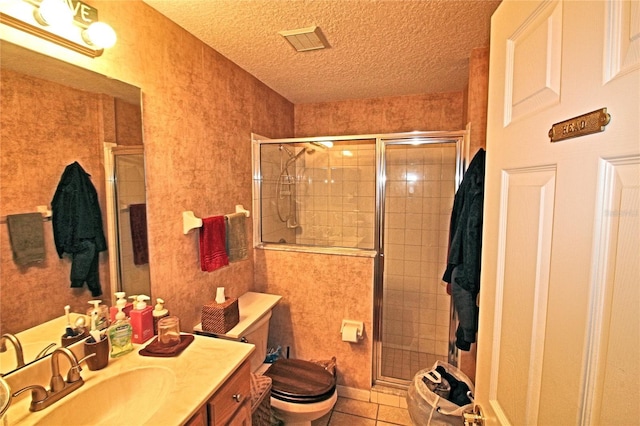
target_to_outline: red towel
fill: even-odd
[[[216,216],[202,219],[203,224],[200,230],[200,256],[201,270],[210,272],[229,264],[228,257],[226,251],[226,244],[225,223],[224,216]]]

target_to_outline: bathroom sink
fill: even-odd
[[[174,372],[167,368],[155,367],[141,367],[125,371],[115,376],[111,376],[101,380],[97,375],[97,380],[87,381],[83,386],[73,393],[65,397],[43,412],[50,411],[36,423],[46,425],[59,425],[68,424],[72,418],[74,425],[103,425],[126,424],[143,424],[159,409],[165,406],[165,399],[171,392],[175,385],[176,379]]]

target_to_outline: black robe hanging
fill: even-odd
[[[78,162],[74,162],[65,168],[51,203],[54,239],[57,252],[61,259],[65,252],[72,257],[71,278],[71,287],[81,287],[86,282],[94,297],[100,296],[102,292],[99,278],[98,261],[98,253],[107,249],[106,241],[102,226],[102,215],[99,204],[96,190],[90,179],[90,175],[84,171]]]
[[[480,275],[482,240],[485,163],[485,149],[480,149],[476,154],[470,164],[456,193],[450,223],[449,246],[446,270],[442,278],[446,282],[451,283],[454,306],[458,313],[459,325],[456,335],[456,346],[463,350],[469,350],[471,343],[475,342],[475,337],[477,330],[477,313],[476,299],[480,286]]]

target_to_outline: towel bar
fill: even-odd
[[[185,211],[182,213],[183,219],[183,232],[186,236],[190,230],[202,227],[202,219],[195,216],[194,211]],[[239,204],[235,206],[235,213],[244,213],[246,217],[250,217],[250,211],[244,209],[243,205]]]

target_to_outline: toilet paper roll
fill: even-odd
[[[358,327],[355,325],[351,324],[347,324],[343,327],[342,332],[342,341],[356,343],[358,342]]]

